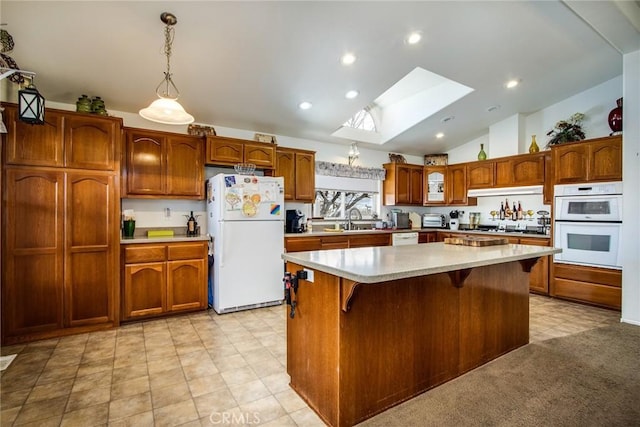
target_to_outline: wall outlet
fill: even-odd
[[[168,207],[164,209],[164,215],[165,219],[170,219],[171,217],[171,208]]]
[[[307,274],[306,282],[314,282],[314,270],[304,269],[304,270]]]

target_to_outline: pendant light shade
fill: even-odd
[[[161,97],[151,103],[149,107],[140,110],[139,115],[148,120],[160,123],[180,125],[194,123],[194,117],[187,113],[181,105],[175,99],[165,98]]]
[[[170,62],[171,50],[174,34],[174,26],[177,22],[177,18],[171,13],[165,12],[160,15],[161,20],[165,25],[165,43],[164,50],[167,60],[167,69],[164,74],[164,78],[156,88],[156,93],[159,99],[152,102],[149,107],[141,109],[139,115],[148,120],[164,124],[179,125],[189,124],[194,122],[194,117],[187,113],[177,100],[179,96],[179,92],[172,79],[172,75],[170,69]]]

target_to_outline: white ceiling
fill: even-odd
[[[36,85],[47,100],[73,104],[81,94],[103,97],[108,110],[136,112],[155,99],[155,88],[162,79],[167,59],[162,52],[164,37],[160,14],[166,10],[177,16],[171,64],[174,80],[181,93],[180,101],[198,123],[346,144],[345,140],[330,136],[339,126],[417,66],[471,87],[474,91],[381,146],[363,145],[373,149],[417,155],[442,152],[487,133],[490,125],[515,114],[533,112],[622,74],[622,53],[640,49],[638,2],[480,1],[373,2],[353,1],[261,1],[257,2],[183,1],[89,1],[45,2],[1,0],[0,20],[16,42],[10,55],[22,69],[37,72]],[[419,45],[409,46],[402,40],[411,30],[420,30],[424,37]],[[340,64],[340,56],[350,50],[359,58],[350,68]],[[523,80],[517,90],[506,90],[502,84],[509,78]],[[348,89],[358,89],[361,95],[352,101],[343,96]],[[303,100],[312,101],[313,108],[304,112],[296,106]],[[501,105],[497,111],[486,112],[491,105]],[[441,131],[447,135],[440,141],[434,135]],[[443,123],[445,116],[455,116],[455,120]]]

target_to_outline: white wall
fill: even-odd
[[[623,85],[624,100],[623,105],[623,210],[622,263],[623,267],[622,286],[622,308],[621,315],[622,321],[640,325],[640,227],[638,219],[640,207],[640,123],[638,119],[640,115],[640,50],[623,56],[623,70],[624,74]]]
[[[519,154],[520,141],[523,139],[521,133],[523,133],[524,116],[521,114],[517,114],[490,126],[489,130],[490,148],[490,154],[489,158],[494,158],[510,156]]]

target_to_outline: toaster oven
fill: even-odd
[[[445,215],[441,214],[434,214],[426,213],[422,215],[422,228],[446,228],[446,219]]]

